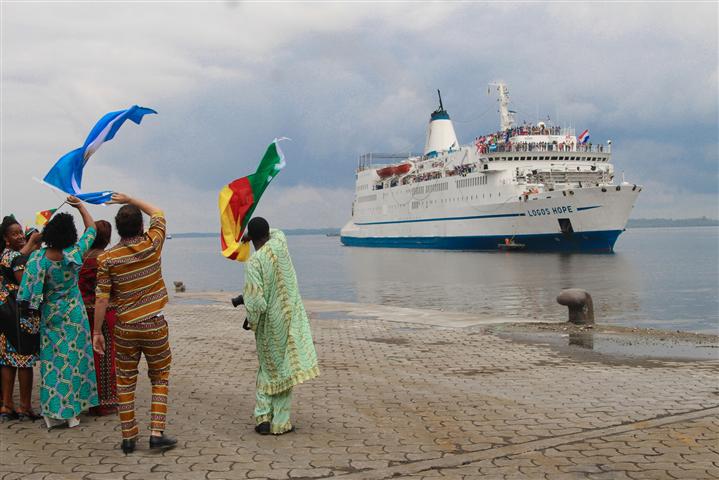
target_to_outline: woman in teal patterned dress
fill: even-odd
[[[21,309],[40,312],[40,360],[42,381],[40,395],[42,413],[49,428],[66,422],[70,428],[79,425],[79,413],[98,405],[98,400],[95,371],[89,326],[84,305],[78,286],[78,275],[83,262],[83,256],[90,247],[96,236],[94,221],[82,203],[73,196],[67,198],[67,203],[77,208],[82,217],[86,229],[78,242],[73,217],[69,214],[61,213],[52,218],[43,231],[43,240],[47,247],[34,252],[28,260],[17,299]]]

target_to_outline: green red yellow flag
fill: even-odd
[[[220,214],[222,255],[228,259],[244,262],[250,257],[250,243],[242,243],[241,239],[245,229],[263,193],[272,180],[285,165],[284,155],[277,144],[281,139],[275,139],[268,147],[255,173],[235,180],[221,189],[218,202]]]
[[[57,210],[57,208],[51,209],[37,212],[36,217],[36,225],[40,226],[44,226],[49,221],[52,216]]]

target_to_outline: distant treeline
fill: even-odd
[[[318,229],[283,229],[283,232],[287,235],[321,235],[338,236],[340,232],[340,228],[322,228]],[[173,238],[196,238],[219,237],[219,233],[195,232],[188,232],[184,233],[173,233],[171,234]]]
[[[640,228],[663,227],[687,227],[710,226],[719,226],[719,220],[709,218],[705,216],[698,218],[672,219],[660,218],[647,218],[629,219],[627,226],[629,228]]]

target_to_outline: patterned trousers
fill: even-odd
[[[255,420],[258,425],[264,422],[271,422],[270,430],[272,434],[281,434],[289,431],[292,427],[290,420],[290,415],[292,395],[292,388],[275,395],[268,395],[256,390],[256,404],[254,412]]]
[[[114,331],[116,350],[116,368],[118,403],[123,439],[131,439],[137,437],[139,433],[135,418],[134,404],[139,362],[143,353],[148,366],[148,375],[152,385],[151,418],[150,430],[164,431],[167,411],[167,399],[171,360],[171,354],[168,336],[168,325],[163,316],[156,316],[141,322],[130,324],[116,323]]]

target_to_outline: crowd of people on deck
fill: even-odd
[[[535,125],[527,124],[526,122],[522,125],[513,127],[508,130],[510,136],[531,135],[561,135],[561,128],[558,126],[547,126],[541,122]],[[506,133],[504,132],[498,132],[498,135]]]
[[[147,202],[116,192],[109,203],[122,204],[114,220],[120,242],[109,248],[113,228],[107,220],[94,220],[82,202],[72,195],[64,202],[77,209],[85,229],[79,235],[72,214],[56,213],[40,232],[34,228],[25,231],[13,215],[4,216],[0,225],[0,238],[3,243],[0,266],[0,422],[44,420],[48,430],[60,426],[77,427],[84,412],[99,416],[118,414],[122,433],[121,451],[133,453],[139,435],[134,406],[139,361],[144,354],[152,387],[149,448],[162,450],[176,446],[177,440],[165,434],[169,378],[172,360],[167,324],[162,311],[169,299],[161,271],[161,255],[166,236],[166,223],[163,211]],[[284,235],[259,217],[250,220],[243,242],[252,242],[256,248],[248,263],[242,300],[248,313],[245,328],[255,332],[259,363],[255,409],[256,431],[261,434],[282,434],[294,430],[289,418],[292,387],[319,375],[315,350]],[[39,363],[39,412],[32,408],[33,372]],[[144,231],[143,214],[150,216],[149,229]],[[15,403],[15,384],[19,385],[19,404]]]
[[[549,142],[509,142],[493,144],[489,145],[480,143],[476,144],[477,149],[479,153],[496,152],[545,152],[549,151],[558,152],[567,152],[571,151],[582,152],[591,152],[600,153],[604,152],[604,145],[601,144],[592,146],[592,143],[580,144],[570,140],[564,141],[555,141]]]

